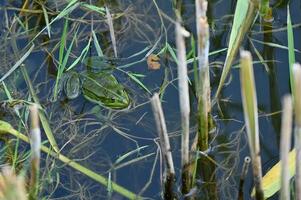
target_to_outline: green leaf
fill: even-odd
[[[293,73],[292,67],[293,69],[293,65],[295,62],[294,44],[294,38],[292,24],[290,15],[289,6],[287,8],[287,30],[288,48],[289,66],[290,82],[292,94],[293,98],[295,94],[294,80]]]
[[[124,160],[130,156],[136,153],[138,153],[142,150],[148,147],[147,145],[145,146],[143,146],[133,150],[121,156],[116,160],[114,164],[116,165],[117,164]]]
[[[127,75],[135,82],[141,87],[145,90],[150,94],[151,94],[151,93],[147,87],[135,76],[130,72],[128,72]]]
[[[98,7],[90,4],[84,3],[83,2],[82,6],[88,9],[99,13],[103,15],[105,15],[105,9],[102,7]]]
[[[233,24],[230,35],[230,39],[229,41],[227,54],[222,73],[217,91],[215,97],[217,98],[219,95],[227,77],[228,73],[230,72],[231,66],[235,58],[240,47],[245,36],[249,30],[255,19],[257,11],[257,6],[251,1],[242,0],[238,0],[237,2],[235,11],[234,16]]]

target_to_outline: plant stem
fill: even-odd
[[[289,156],[288,156],[291,144],[292,121],[292,101],[291,96],[288,95],[284,97],[283,102],[283,108],[281,130],[280,158],[281,160],[281,182],[280,199],[283,200],[290,200],[290,186],[289,165]]]
[[[162,154],[165,161],[166,171],[165,175],[166,174],[164,182],[164,199],[172,199],[174,198],[173,189],[175,173],[175,171],[172,157],[170,144],[168,135],[164,116],[159,96],[156,92],[151,99],[151,103],[155,119],[158,135],[159,133],[160,141],[160,145]]]
[[[189,124],[190,104],[189,100],[188,79],[187,71],[186,54],[186,49],[185,45],[184,36],[188,32],[180,25],[179,18],[176,24],[176,40],[178,63],[178,82],[179,92],[180,108],[181,116],[182,136],[181,143],[182,141],[181,148],[181,152],[182,174],[182,193],[185,194],[189,192],[190,178],[189,172],[187,168],[189,164]]]

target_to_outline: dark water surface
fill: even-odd
[[[51,26],[51,39],[47,38],[47,30],[36,39],[34,52],[26,59],[25,64],[42,105],[45,109],[53,131],[62,153],[106,177],[111,173],[112,180],[134,192],[150,199],[160,199],[161,184],[160,175],[163,169],[157,145],[158,137],[149,100],[151,95],[120,70],[113,71],[119,82],[125,86],[132,100],[132,108],[124,111],[114,111],[106,109],[88,101],[81,95],[73,100],[69,100],[63,92],[59,96],[58,100],[54,102],[52,98],[56,75],[56,67],[59,57],[59,44],[64,22],[60,20]],[[147,47],[151,48],[155,45],[154,53],[158,53],[167,41],[175,49],[174,32],[174,25],[168,18],[175,19],[171,0],[156,0],[157,5],[162,13],[165,29],[163,29],[154,1],[148,0],[122,0],[109,2],[110,13],[120,15],[114,21],[114,27],[117,40],[118,55],[120,59],[116,61],[117,68],[127,71],[146,75],[141,80],[151,93],[158,92],[166,74],[168,83],[163,98],[163,105],[168,131],[171,137],[172,150],[175,161],[177,176],[177,183],[180,183],[180,115],[179,111],[176,66],[170,54],[161,56],[161,70],[149,71],[145,60],[126,68],[125,65],[141,60],[149,50],[132,58],[127,58]],[[271,1],[275,20],[264,27],[257,22],[253,27],[248,39],[243,43],[243,48],[252,51],[253,61],[258,61],[251,40],[264,59],[269,61],[266,66],[259,64],[254,64],[260,120],[259,118],[262,160],[264,173],[279,160],[279,143],[281,98],[289,92],[288,52],[284,49],[273,47],[256,42],[255,40],[287,46],[286,25],[287,1]],[[236,199],[240,173],[244,157],[249,154],[245,133],[243,129],[244,124],[241,101],[238,68],[231,70],[231,81],[222,91],[222,99],[219,110],[215,104],[213,114],[218,129],[213,133],[210,153],[221,166],[217,168],[217,180],[219,199]],[[42,186],[42,195],[50,199],[108,199],[106,188],[55,160],[45,156],[42,162],[43,171],[41,175],[45,181]],[[11,28],[13,17],[17,16],[25,20],[15,8],[22,8],[21,1],[7,1],[0,1],[0,13],[1,21],[0,78],[15,64],[16,59],[11,42],[14,36],[17,40],[19,54],[23,55],[28,48],[24,49],[33,36],[46,25],[42,14],[28,14],[28,25],[31,30],[26,32],[18,22],[14,33]],[[91,31],[91,18],[93,14],[94,24],[93,28],[99,40],[102,50],[107,57],[114,57],[108,25],[104,22],[104,17],[96,13],[91,14],[78,8],[69,15],[69,30],[67,40],[67,48],[71,42],[75,28],[79,27],[78,38],[72,52],[71,64],[87,44]],[[208,16],[210,27],[210,52],[226,48],[236,1],[221,0],[219,1],[209,1]],[[27,87],[20,71],[16,70],[5,82],[15,99],[29,100]],[[226,51],[210,57],[212,97],[218,84],[221,71],[221,65],[225,60]],[[194,1],[186,0],[182,7],[183,20],[187,29],[195,36]],[[114,171],[114,164],[119,157],[142,146],[148,146],[125,159],[122,163],[148,155],[145,159],[136,161]],[[19,119],[10,108],[0,108],[0,119],[11,122],[17,129]],[[289,5],[293,24],[301,23],[300,1],[292,0]],[[63,9],[65,5],[62,1],[48,1],[45,6],[52,12]],[[253,184],[251,171],[249,171],[244,190],[245,199],[249,199]],[[294,28],[295,49],[301,50],[300,25]],[[191,120],[191,133],[195,135],[195,100],[192,96]],[[84,63],[79,63],[73,70],[79,73],[87,70]],[[95,56],[97,53],[92,41],[88,56]],[[0,87],[0,100],[8,99]],[[112,193],[111,199],[124,199],[117,194]],[[275,32],[262,34],[271,27]],[[296,60],[300,62],[300,55],[296,52]],[[187,39],[188,50],[191,42]]]

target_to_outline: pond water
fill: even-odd
[[[44,108],[61,153],[115,182],[133,192],[149,199],[160,199],[161,185],[161,176],[163,167],[158,148],[158,137],[149,100],[152,94],[165,88],[162,103],[175,162],[177,177],[176,183],[180,186],[180,117],[176,65],[170,52],[160,54],[161,69],[149,71],[146,60],[147,53],[159,53],[167,43],[175,50],[174,21],[175,17],[171,0],[166,1],[160,0],[120,0],[106,2],[113,19],[118,58],[114,59],[114,52],[109,27],[105,20],[105,12],[101,14],[79,6],[68,15],[52,24],[49,39],[41,5],[37,2],[30,5],[28,10],[20,11],[23,1],[0,1],[0,12],[1,22],[0,77],[2,77],[31,46],[29,42],[44,28],[40,35],[32,41],[36,46],[24,63],[41,104]],[[264,173],[278,161],[281,114],[281,98],[289,92],[288,51],[284,49],[269,45],[271,43],[287,46],[286,19],[288,1],[272,1],[274,21],[264,26],[256,22],[242,48],[252,51],[253,61],[258,61],[253,45],[267,62],[264,66],[259,61],[254,65],[259,111],[259,119],[262,161]],[[88,100],[82,93],[76,99],[68,99],[64,92],[63,83],[56,100],[54,95],[57,73],[57,67],[60,60],[60,44],[66,18],[68,21],[65,54],[75,36],[74,43],[66,67],[70,66],[87,46],[93,31],[105,56],[113,67],[113,76],[118,80],[116,87],[122,85],[131,100],[130,108],[119,110],[109,109]],[[243,158],[249,154],[244,126],[238,70],[236,66],[231,72],[231,79],[223,89],[219,106],[214,105],[213,114],[217,130],[211,135],[210,154],[219,164],[216,173],[219,199],[236,199]],[[41,175],[43,182],[40,196],[52,199],[125,199],[116,193],[108,195],[107,187],[98,183],[51,157],[43,154]],[[226,48],[236,1],[222,0],[209,2],[208,19],[210,27],[210,52]],[[31,101],[28,89],[19,67],[4,81],[13,99]],[[226,50],[210,56],[212,97],[214,95],[221,73],[221,67],[226,55]],[[300,9],[301,1],[291,0],[290,7],[295,38],[295,49],[301,49]],[[185,28],[195,36],[194,1],[183,1],[181,8]],[[2,106],[0,112],[0,120],[9,121],[17,130],[26,131],[12,108]],[[92,64],[96,69],[88,68],[84,59],[70,70],[86,78],[90,70],[100,71],[103,62]],[[67,5],[65,1],[47,1],[45,7],[49,13],[49,20],[55,19],[58,10],[63,10]],[[191,94],[191,134],[195,135],[196,121],[196,101]],[[244,189],[244,197],[249,200],[253,184],[252,174],[249,170]],[[86,52],[86,57],[98,56],[93,40]],[[26,122],[28,115],[26,107],[20,109],[22,119]],[[20,150],[20,158],[24,157],[28,146],[22,143]],[[0,101],[8,99],[4,89],[0,86]],[[123,155],[134,150],[138,150],[119,162]],[[193,66],[189,64],[190,77],[193,78]],[[29,165],[26,161],[20,161],[20,167]],[[102,1],[92,1],[95,5],[102,6]],[[187,52],[191,48],[189,39],[187,39]],[[133,73],[145,76],[133,78]],[[300,61],[299,51],[295,60]],[[43,133],[43,140],[48,140]],[[6,162],[3,156],[1,163]]]

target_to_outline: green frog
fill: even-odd
[[[115,77],[111,73],[105,72],[88,72],[85,74],[78,75],[80,74],[74,72],[70,72],[66,77],[64,85],[64,91],[68,99],[75,99],[80,93],[81,90],[84,97],[91,102],[96,103],[104,107],[116,110],[124,109],[130,106],[130,98],[123,85],[119,83]]]

